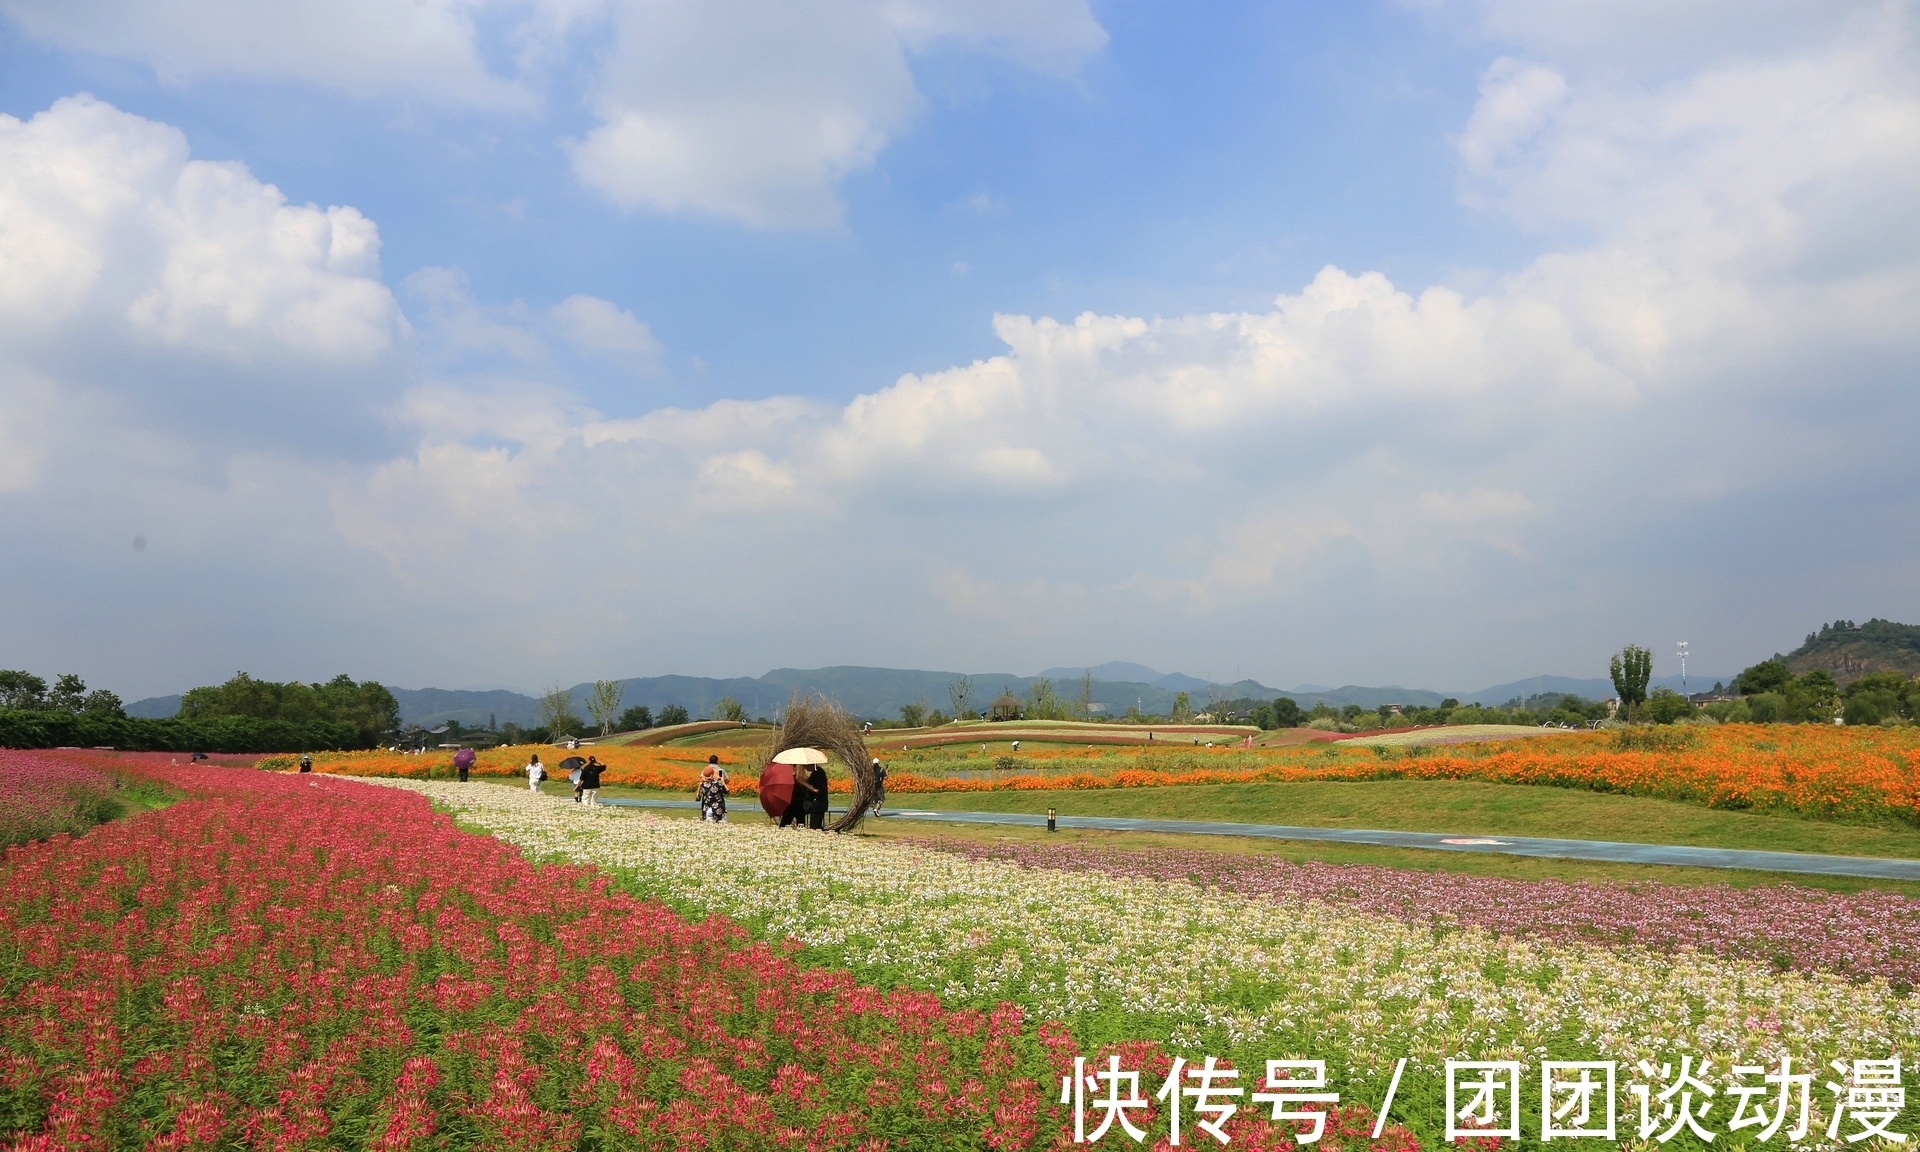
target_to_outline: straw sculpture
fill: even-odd
[[[842,707],[822,695],[807,696],[796,692],[786,707],[782,723],[773,729],[768,742],[760,746],[749,761],[750,773],[756,776],[775,755],[792,748],[812,747],[837,757],[850,769],[854,783],[853,797],[844,814],[827,827],[829,831],[844,832],[855,828],[873,803],[876,795],[876,786],[871,767],[871,760],[859,726]]]

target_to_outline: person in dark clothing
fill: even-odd
[[[824,767],[820,765],[813,765],[808,774],[808,783],[810,790],[808,797],[808,826],[815,830],[823,830],[825,818],[829,810],[829,799],[828,780]]]
[[[600,787],[602,773],[605,766],[599,763],[596,757],[590,756],[580,770],[579,790],[584,799],[584,803],[590,806],[597,806],[597,794]]]
[[[303,754],[300,759],[299,764],[299,772],[304,773],[312,773],[312,758],[310,754]]]
[[[812,784],[808,775],[794,768],[792,771],[794,786],[792,797],[779,822],[779,827],[803,825],[810,811],[812,800]]]
[[[476,754],[472,748],[460,748],[454,755],[453,762],[458,772],[458,778],[460,782],[468,782],[470,771],[476,759]]]

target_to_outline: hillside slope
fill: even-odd
[[[1843,686],[1862,675],[1875,671],[1896,671],[1908,676],[1920,675],[1920,626],[1897,623],[1882,619],[1870,619],[1862,625],[1843,620],[1822,626],[1817,632],[1808,634],[1805,643],[1784,658],[1790,671],[1800,674],[1817,669],[1826,669]]]

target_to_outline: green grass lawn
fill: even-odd
[[[1050,807],[1065,815],[1232,821],[1249,823],[1493,835],[1497,834],[1920,859],[1920,829],[1843,824],[1715,810],[1675,802],[1567,789],[1459,781],[1385,781],[1256,783],[1092,790],[1013,791],[889,796],[891,808],[1042,813]]]

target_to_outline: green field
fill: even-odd
[[[1090,790],[1003,791],[889,796],[890,807],[1040,813],[1052,808],[1065,815],[1232,821],[1249,823],[1493,835],[1515,835],[1920,859],[1920,830],[1830,823],[1718,810],[1668,801],[1566,789],[1458,781],[1386,781],[1257,783]]]

